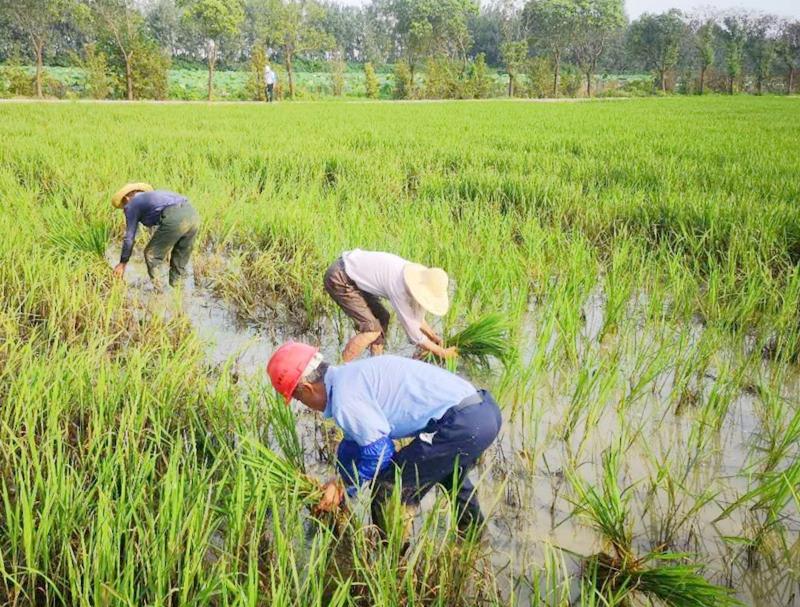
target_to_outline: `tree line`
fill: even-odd
[[[685,13],[675,9],[658,14],[644,14],[631,22],[625,14],[623,0],[497,0],[486,3],[469,0],[373,0],[362,7],[315,0],[0,0],[0,62],[36,65],[32,78],[23,69],[9,72],[8,78],[29,79],[33,95],[44,96],[47,65],[78,65],[85,69],[88,92],[94,97],[161,98],[166,95],[169,66],[205,66],[208,99],[214,96],[214,76],[219,67],[251,71],[254,95],[259,95],[259,73],[268,61],[282,66],[287,96],[295,96],[297,63],[331,72],[334,93],[342,91],[342,71],[361,65],[365,71],[367,96],[377,96],[375,68],[393,70],[394,97],[478,97],[491,95],[490,67],[502,73],[507,95],[559,96],[596,93],[598,74],[649,73],[653,78],[637,84],[639,92],[777,92],[794,93],[800,62],[800,20],[741,10]]]

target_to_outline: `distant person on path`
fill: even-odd
[[[410,340],[422,350],[430,352],[442,358],[450,358],[457,355],[456,347],[443,348],[441,339],[424,319],[426,311],[438,316],[444,315],[449,307],[448,292],[448,277],[445,271],[439,268],[429,268],[406,260],[394,254],[356,249],[346,252],[329,267],[324,276],[324,289],[349,317],[355,322],[358,332],[347,344],[342,355],[343,362],[348,362],[360,356],[369,345],[372,355],[382,355],[390,316],[380,299],[388,299]]]
[[[154,190],[151,185],[144,183],[130,183],[121,188],[112,198],[112,206],[123,210],[126,218],[126,229],[119,263],[114,270],[114,275],[119,278],[123,276],[128,262],[131,256],[139,223],[147,227],[156,227],[155,232],[144,250],[144,255],[149,275],[157,289],[161,289],[160,271],[165,260],[169,255],[169,286],[177,286],[184,278],[200,223],[199,216],[186,198],[179,194],[164,190]]]
[[[271,103],[274,99],[274,87],[277,81],[277,77],[276,73],[272,70],[269,64],[267,64],[264,69],[264,77],[266,89],[266,101]]]
[[[326,364],[316,347],[289,341],[275,351],[268,362],[267,372],[274,387],[288,402],[293,398],[335,422],[345,435],[337,449],[337,468],[349,495],[354,496],[362,484],[372,482],[372,521],[387,534],[387,517],[397,472],[402,482],[400,495],[405,522],[409,523],[412,510],[432,487],[438,484],[455,496],[457,527],[463,535],[484,520],[474,487],[468,477],[469,471],[498,435],[502,422],[500,410],[490,393],[437,366],[407,358],[388,355],[361,360],[335,367]],[[334,480],[325,484],[318,511],[334,511],[344,499],[345,488]],[[412,438],[408,445],[396,452],[393,439]]]

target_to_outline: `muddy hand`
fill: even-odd
[[[338,509],[344,498],[344,490],[337,481],[328,481],[322,488],[323,494],[319,502],[315,508],[315,513],[332,512]]]
[[[126,264],[122,263],[118,263],[115,267],[113,271],[113,276],[114,274],[115,278],[121,279],[123,276],[126,268]]]
[[[444,352],[444,357],[445,359],[449,359],[456,358],[458,355],[458,348],[454,346],[445,349]]]

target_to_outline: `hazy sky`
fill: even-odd
[[[695,9],[702,9],[712,6],[718,9],[741,8],[771,13],[788,17],[800,17],[800,0],[715,0],[711,2],[700,0],[625,0],[626,10],[629,17],[635,18],[644,12],[661,12],[670,8],[677,8],[688,11]],[[368,0],[338,0],[341,4],[364,5]]]
[[[698,2],[698,0],[625,0],[626,10],[630,17],[634,18],[644,12],[661,12],[670,8],[676,8],[688,11],[712,7],[719,9],[741,8],[776,14],[781,16],[792,17],[800,17],[800,0],[715,0],[711,2]]]

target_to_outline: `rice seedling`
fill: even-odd
[[[322,494],[320,484],[306,475],[290,461],[280,456],[259,442],[252,439],[245,439],[244,445],[246,450],[242,461],[267,479],[272,486],[294,488],[302,500],[309,505],[313,505],[317,503]]]
[[[467,364],[488,369],[493,358],[505,365],[509,363],[514,355],[513,348],[509,341],[509,324],[502,314],[494,313],[483,316],[460,331],[445,338],[444,342],[447,347],[457,347],[460,359]],[[430,355],[431,360],[436,360],[435,355]]]
[[[587,574],[603,594],[610,594],[609,600],[613,602],[630,593],[640,593],[676,607],[683,606],[710,607],[714,605],[740,605],[728,589],[714,585],[698,574],[699,566],[692,564],[680,564],[689,556],[657,549],[641,557],[637,556],[633,548],[633,537],[628,516],[633,484],[620,491],[618,482],[621,451],[621,443],[603,454],[603,473],[600,490],[588,484],[573,473],[569,474],[570,483],[576,494],[574,513],[586,518],[611,546],[612,554],[601,552],[587,558]]]
[[[293,467],[301,473],[305,473],[304,450],[297,433],[297,420],[290,406],[286,403],[270,388],[263,387],[262,392],[263,402],[267,404],[267,412],[271,433],[284,456]]]

